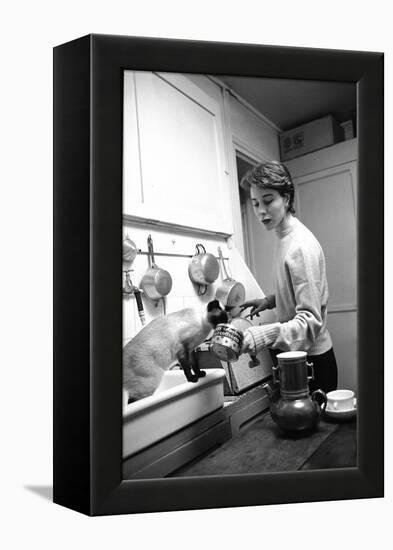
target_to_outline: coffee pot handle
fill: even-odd
[[[313,363],[310,363],[306,362],[306,365],[307,369],[312,373],[309,375],[307,375],[307,380],[314,380],[314,372]]]
[[[273,365],[272,368],[273,382],[278,384],[280,383],[279,374],[279,367]]]
[[[321,389],[317,389],[311,394],[311,398],[312,400],[317,402],[322,410],[325,410],[327,402],[327,398],[326,393],[322,390]]]

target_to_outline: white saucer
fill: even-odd
[[[342,411],[327,409],[324,411],[326,415],[336,419],[347,419],[351,418],[356,415],[356,407],[354,408]]]

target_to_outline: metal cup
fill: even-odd
[[[221,360],[229,362],[234,362],[238,360],[240,355],[243,342],[243,332],[228,324],[218,324],[211,339],[211,351]]]

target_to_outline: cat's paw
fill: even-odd
[[[187,380],[190,382],[197,382],[199,378],[198,375],[194,374],[190,374],[187,376]]]
[[[206,371],[200,370],[198,373],[198,377],[201,378],[206,376]]]

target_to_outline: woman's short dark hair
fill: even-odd
[[[271,188],[276,190],[282,196],[288,196],[289,200],[288,211],[291,213],[296,213],[293,205],[294,199],[294,185],[288,168],[282,163],[278,161],[271,161],[269,162],[265,162],[255,166],[247,172],[242,179],[240,184],[242,188],[249,190],[251,186],[261,189]]]

